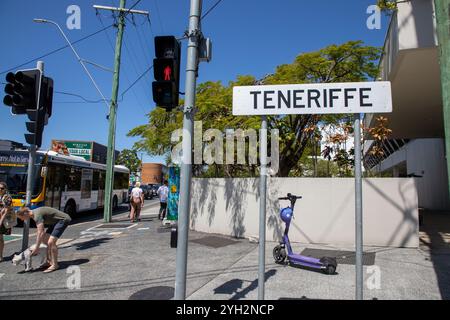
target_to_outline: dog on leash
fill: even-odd
[[[17,266],[18,265],[25,265],[25,272],[28,272],[33,270],[33,260],[40,262],[39,263],[39,267],[43,265],[46,261],[46,258],[47,246],[41,243],[40,247],[40,251],[38,255],[33,257],[31,254],[35,247],[35,245],[33,245],[24,251],[14,256],[12,260],[13,265]]]

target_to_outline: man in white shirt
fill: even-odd
[[[131,206],[131,211],[130,216],[131,222],[135,222],[139,220],[140,220],[140,213],[141,209],[144,205],[144,195],[143,191],[140,187],[140,182],[136,182],[135,186],[131,191],[131,196],[130,200]]]
[[[163,185],[158,188],[157,193],[160,200],[160,204],[159,217],[160,220],[164,220],[165,216],[166,216],[167,208],[168,195],[169,193],[168,182],[169,181],[165,180]]]

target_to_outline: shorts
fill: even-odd
[[[70,223],[64,220],[61,220],[54,225],[48,227],[46,231],[47,234],[51,235],[51,236],[59,239],[69,224]]]

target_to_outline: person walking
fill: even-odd
[[[136,182],[135,186],[131,191],[131,197],[130,201],[131,205],[131,212],[130,216],[131,222],[135,222],[140,220],[140,214],[141,210],[144,205],[144,195],[143,191],[140,187],[140,182]]]
[[[164,220],[167,210],[167,204],[169,191],[168,186],[168,182],[169,181],[165,180],[163,185],[158,188],[157,193],[158,196],[160,200],[159,220]]]
[[[44,265],[48,268],[43,273],[48,273],[56,270],[59,268],[58,263],[58,254],[57,241],[61,236],[71,221],[71,219],[69,215],[54,208],[44,206],[32,210],[27,207],[23,207],[18,211],[17,216],[21,220],[25,221],[31,218],[35,221],[37,229],[36,244],[32,252],[32,256],[38,255],[40,250],[40,244],[43,243],[47,245],[47,264]],[[46,233],[44,230],[44,226],[48,226]]]
[[[4,261],[3,260],[4,240],[4,235],[11,235],[11,228],[7,228],[4,224],[7,214],[11,213],[12,207],[12,199],[8,192],[7,188],[7,184],[4,182],[0,182],[0,262]]]

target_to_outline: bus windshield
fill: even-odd
[[[13,198],[21,198],[25,199],[27,182],[28,158],[28,151],[0,151],[0,181],[6,182],[9,192]],[[36,163],[33,181],[32,197],[36,197],[41,192],[43,179],[41,177],[41,168],[44,155],[40,154],[36,154]]]

